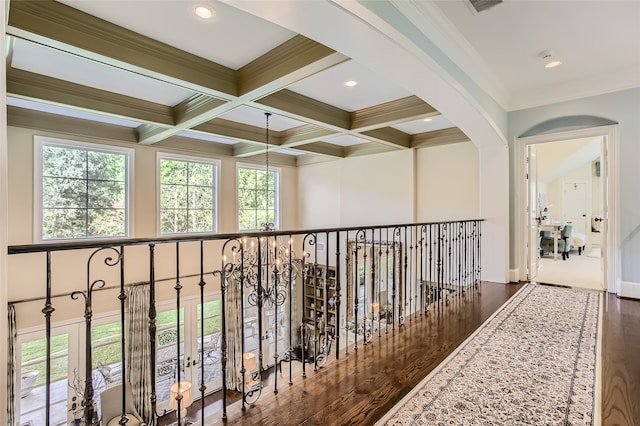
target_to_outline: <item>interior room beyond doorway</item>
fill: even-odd
[[[604,227],[601,226],[604,208],[604,194],[601,161],[604,137],[600,136],[535,144],[537,173],[531,174],[536,177],[536,182],[531,182],[537,193],[537,217],[540,231],[537,241],[529,242],[538,246],[537,273],[533,273],[533,279],[538,282],[596,289],[604,289],[602,247]],[[558,241],[553,241],[555,231]]]

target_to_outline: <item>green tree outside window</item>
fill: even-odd
[[[273,223],[276,229],[278,226],[278,194],[279,171],[275,170],[271,170],[267,171],[262,169],[246,167],[238,167],[238,210],[239,230],[244,231],[262,229],[264,223]]]
[[[207,232],[215,232],[217,227],[216,220],[216,201],[217,165],[213,163],[199,162],[178,159],[162,158],[160,162],[160,234]]]
[[[124,152],[110,152],[91,149],[79,146],[51,144],[44,143],[41,150],[42,170],[42,240],[86,238],[115,237],[127,237],[127,191],[128,187],[127,174],[129,155]]]

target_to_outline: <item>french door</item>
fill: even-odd
[[[82,403],[86,381],[86,366],[84,358],[85,338],[85,322],[74,322],[61,325],[53,325],[51,330],[50,347],[50,397],[47,405],[46,338],[44,330],[40,329],[19,332],[17,340],[16,367],[16,396],[20,425],[44,425],[48,414],[50,425],[55,426],[69,424],[82,418],[84,411]],[[91,332],[92,362],[91,374],[94,393],[94,410],[96,417],[100,417],[100,395],[103,390],[122,381],[121,343],[121,323],[118,315],[106,315],[94,318]]]
[[[176,306],[170,303],[158,305],[156,345],[156,382],[157,408],[161,411],[169,408],[169,390],[172,384],[178,381],[178,375],[181,381],[188,381],[192,383],[192,390],[194,399],[200,395],[198,390],[204,373],[204,382],[207,394],[222,387],[221,376],[221,306],[219,294],[205,299],[204,306],[200,304],[199,298],[181,300],[179,323]],[[178,340],[180,344],[180,356],[178,362]]]

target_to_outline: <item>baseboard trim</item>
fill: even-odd
[[[617,296],[629,298],[640,299],[640,283],[635,282],[631,282],[621,281],[620,286],[620,292]]]
[[[520,280],[519,268],[515,268],[517,269],[510,269],[508,273],[509,282],[519,282]]]

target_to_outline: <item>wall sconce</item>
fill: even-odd
[[[178,424],[181,418],[185,422],[181,424],[187,425],[191,423],[186,419],[187,409],[193,402],[192,395],[192,384],[187,381],[180,381],[182,382],[174,383],[170,388],[170,398],[169,400],[170,408],[176,410],[176,415],[178,418]],[[180,401],[180,411],[178,411],[178,401]]]

